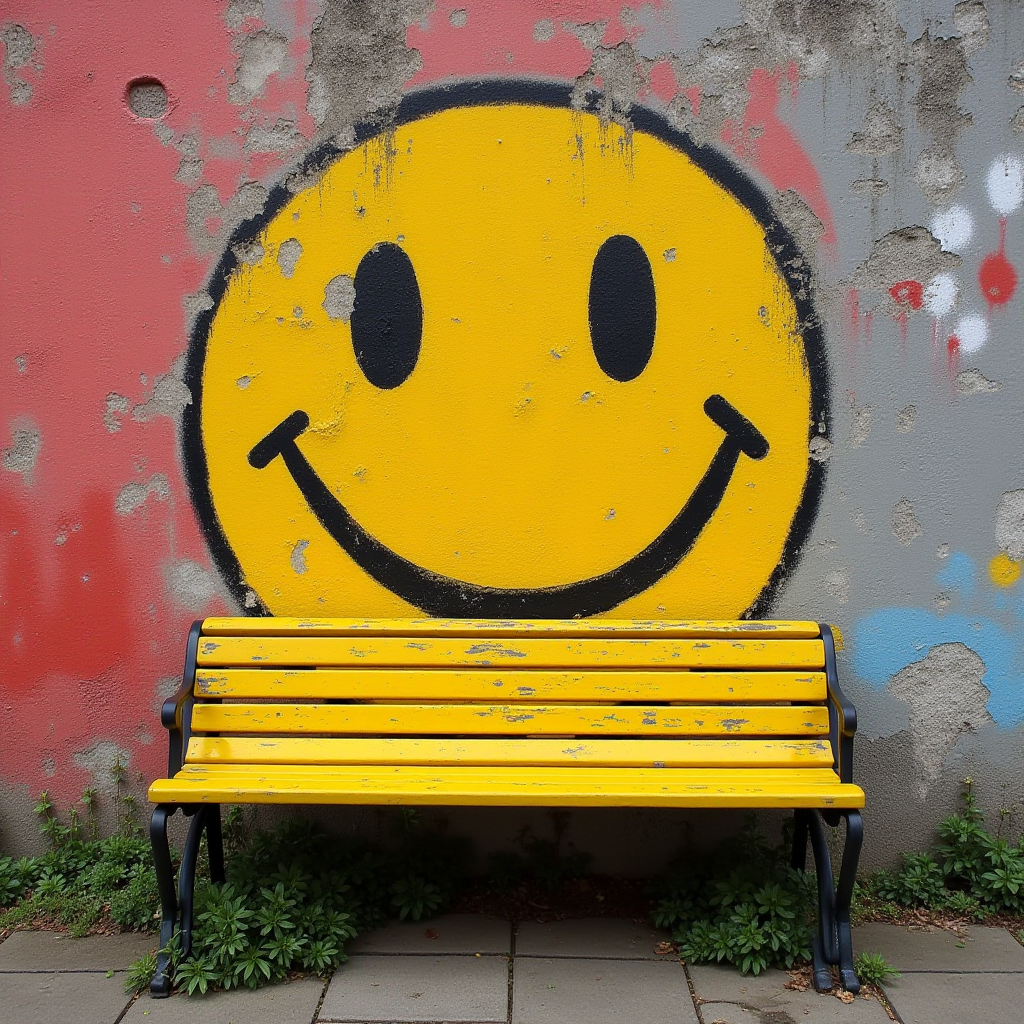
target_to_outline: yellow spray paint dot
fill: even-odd
[[[989,562],[989,574],[993,583],[1000,587],[1009,587],[1017,582],[1021,574],[1020,564],[1012,559],[1004,552],[1000,552]]]
[[[820,467],[811,472],[807,443],[825,408],[823,363],[779,224],[767,231],[768,205],[739,173],[670,134],[604,125],[592,113],[511,100],[437,109],[334,157],[315,186],[282,200],[250,240],[272,255],[288,243],[297,257],[286,269],[272,256],[231,268],[205,335],[194,341],[189,360],[195,404],[186,413],[186,455],[199,510],[221,568],[234,586],[251,588],[273,614],[530,616],[739,616],[760,596],[785,558],[792,562],[816,507]],[[308,540],[302,573],[288,559],[298,540]]]

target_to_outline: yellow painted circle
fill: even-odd
[[[1019,563],[1013,560],[1003,551],[992,558],[989,564],[989,574],[993,583],[1000,587],[1009,587],[1017,582],[1021,574],[1021,568]]]
[[[762,434],[770,449],[761,461],[740,453],[720,503],[683,559],[645,589],[616,605],[615,616],[737,617],[759,596],[779,562],[808,482],[812,384],[793,296],[768,247],[764,228],[746,207],[680,150],[650,133],[625,131],[569,109],[511,103],[446,109],[401,126],[336,158],[319,182],[285,203],[257,236],[264,255],[231,275],[205,338],[197,432],[215,522],[247,585],[273,614],[409,615],[414,608],[354,562],[318,520],[281,457],[258,469],[248,461],[254,445],[299,409],[310,424],[294,441],[323,484],[368,535],[409,564],[449,579],[489,588],[558,588],[614,571],[653,543],[690,499],[723,444],[723,430],[704,409],[707,398],[719,394]],[[368,382],[354,356],[350,319],[329,316],[324,299],[330,281],[354,277],[363,257],[382,241],[399,245],[412,262],[422,301],[423,329],[418,361],[405,383],[386,391]],[[658,319],[652,357],[635,380],[614,381],[598,365],[590,337],[588,293],[596,253],[616,234],[637,240],[651,263]]]

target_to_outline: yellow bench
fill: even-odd
[[[181,689],[163,706],[162,721],[170,732],[169,775],[149,787],[154,809],[151,832],[163,907],[161,947],[179,925],[185,954],[190,946],[195,863],[205,830],[214,879],[224,879],[219,805],[245,803],[506,805],[795,808],[794,864],[803,870],[810,837],[819,883],[819,927],[815,943],[815,984],[830,989],[829,964],[838,965],[845,986],[855,992],[848,908],[862,839],[863,792],[851,779],[855,712],[838,687],[832,631],[813,622],[363,620],[262,618],[213,618],[193,624]],[[166,820],[179,808],[191,817],[176,895]],[[847,838],[838,888],[834,886],[823,821],[834,827],[845,818]],[[151,987],[155,995],[169,992],[166,958],[162,957]]]

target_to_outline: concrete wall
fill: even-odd
[[[442,612],[816,618],[835,622],[847,640],[840,671],[861,715],[857,774],[868,790],[868,862],[923,844],[969,773],[988,809],[1017,808],[1024,779],[1022,642],[1024,533],[1020,264],[1024,242],[1024,6],[1012,0],[659,2],[632,7],[595,0],[312,2],[308,0],[47,3],[9,0],[2,4],[0,330],[0,847],[31,846],[33,796],[44,788],[65,804],[91,785],[111,794],[110,764],[120,755],[137,786],[159,773],[166,753],[156,707],[177,682],[187,624],[196,615],[234,613],[385,615]],[[706,833],[703,815],[573,815],[568,834],[619,871],[655,867],[687,830]],[[281,456],[290,444],[325,476],[333,511],[315,513]],[[451,817],[492,844],[504,842],[528,815],[479,811]],[[634,559],[690,508],[690,533],[652,573]],[[714,459],[749,426],[713,499],[689,500]],[[368,560],[323,527],[345,515],[386,554]],[[287,420],[287,435],[254,455],[260,441]]]

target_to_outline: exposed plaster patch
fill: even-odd
[[[616,119],[629,130],[629,122],[625,119],[641,93],[649,87],[650,81],[646,65],[650,63],[638,55],[630,43],[624,41],[613,47],[593,46],[592,62],[587,71],[576,80],[572,93],[571,104],[578,109],[583,109],[586,104],[588,93],[596,87],[596,79],[601,78],[601,88],[598,98],[598,113],[604,123]],[[597,38],[603,35],[603,28]]]
[[[250,19],[262,19],[264,15],[263,0],[230,0],[224,13],[224,20],[227,27],[233,30],[238,30],[244,22]]]
[[[247,265],[254,266],[259,264],[265,256],[265,251],[262,245],[257,241],[248,241],[250,242],[238,243],[232,246],[232,251],[239,261]]]
[[[543,43],[551,40],[555,33],[555,27],[552,19],[541,19],[536,21],[533,27],[533,39],[537,42]]]
[[[954,7],[953,16],[955,28],[960,35],[962,45],[965,55],[969,56],[988,45],[990,32],[990,23],[985,4],[980,0],[965,0]]]
[[[925,282],[941,272],[958,268],[963,263],[959,255],[942,250],[940,243],[927,228],[920,226],[908,226],[890,232],[875,242],[867,260],[856,269],[852,283],[857,288],[887,291],[898,282],[910,280]]]
[[[131,750],[122,748],[111,740],[97,740],[87,747],[73,754],[72,761],[76,766],[89,772],[92,777],[92,787],[102,795],[113,796],[118,792],[113,770],[115,764],[119,761],[122,766],[127,767],[131,762]]]
[[[1016,133],[1024,133],[1024,106],[1021,106],[1013,116],[1010,123],[1011,130]]]
[[[923,532],[921,524],[909,499],[903,498],[894,506],[892,516],[892,535],[904,546],[910,545],[917,537],[921,536]]]
[[[305,145],[306,139],[298,129],[294,121],[281,118],[272,125],[253,125],[247,132],[243,152],[248,153],[266,153],[285,154]]]
[[[982,681],[987,667],[981,657],[962,643],[954,642],[932,647],[923,659],[909,665],[892,677],[888,687],[891,694],[908,706],[910,714],[910,733],[915,755],[922,768],[919,790],[923,797],[939,777],[943,764],[961,736],[992,724],[993,720],[986,706],[991,693]]]
[[[327,4],[310,31],[311,59],[305,73],[308,82],[307,109],[322,134],[345,140],[351,138],[354,125],[373,114],[384,116],[396,109],[402,97],[403,85],[423,66],[419,51],[406,45],[406,30],[429,13],[433,5],[429,0],[362,0],[358,2]]]
[[[277,255],[277,261],[282,273],[285,278],[292,278],[298,261],[302,255],[303,248],[300,242],[295,238],[289,238],[280,244]]]
[[[852,421],[849,436],[849,441],[851,448],[859,448],[868,438],[872,429],[873,417],[873,411],[871,406],[851,407]]]
[[[42,60],[39,52],[41,39],[35,37],[21,24],[9,22],[0,27],[0,40],[4,45],[4,57],[0,70],[4,81],[9,86],[11,103],[16,106],[23,106],[31,100],[33,90],[31,84],[18,72],[30,64],[37,73],[42,71]]]
[[[167,416],[173,419],[179,418],[184,408],[192,403],[192,394],[182,379],[186,357],[182,355],[175,359],[168,373],[156,377],[151,395],[146,402],[136,405],[132,411],[132,419],[141,422],[147,422],[159,416]]]
[[[964,395],[987,393],[993,393],[1002,389],[1002,383],[988,379],[977,368],[970,368],[960,372],[955,379],[954,386],[957,392]]]
[[[795,237],[802,253],[806,256],[813,257],[817,251],[818,243],[825,232],[825,226],[795,190],[787,190],[780,192],[776,192],[773,198],[773,205],[783,223]]]
[[[229,84],[227,94],[230,103],[244,106],[261,94],[268,78],[283,71],[288,53],[288,39],[284,34],[265,28],[245,36],[237,47],[238,57],[234,80]]]
[[[301,539],[295,543],[290,554],[290,566],[297,575],[305,574],[308,570],[305,558],[305,552],[309,545],[309,540]]]
[[[219,578],[211,571],[191,560],[183,559],[170,563],[164,570],[165,584],[168,592],[174,600],[184,607],[195,613],[200,613],[220,591]]]
[[[5,470],[21,474],[25,486],[31,486],[34,482],[34,471],[42,444],[41,432],[30,418],[22,416],[16,418],[10,425],[12,444],[0,452],[0,462]]]
[[[174,177],[174,181],[184,184],[194,184],[201,179],[204,166],[204,161],[200,159],[186,156],[181,159],[177,170]]]
[[[824,579],[826,587],[836,600],[838,604],[844,604],[848,602],[850,593],[850,576],[848,567],[841,567],[828,573]]]
[[[896,418],[896,428],[899,433],[908,433],[912,432],[915,426],[918,414],[917,406],[911,404],[898,412]]]
[[[325,297],[322,304],[329,317],[333,320],[349,321],[354,308],[355,296],[355,289],[353,279],[347,275],[338,275],[328,282],[325,288]]]
[[[22,354],[15,357],[14,361],[17,372],[21,375],[25,374],[27,372],[28,364],[27,354]]]
[[[857,179],[850,183],[850,190],[855,194],[867,198],[876,198],[886,193],[889,188],[889,184],[887,180],[876,178],[871,178],[867,179]]]
[[[156,472],[147,483],[135,481],[130,482],[122,487],[115,500],[115,513],[126,517],[143,505],[151,495],[162,501],[167,499],[171,492],[169,482],[165,474]]]
[[[452,27],[457,28],[461,28],[465,27],[468,21],[468,12],[464,9],[459,8],[452,10],[449,16],[449,22]]]
[[[834,445],[826,438],[817,434],[809,441],[809,454],[811,459],[818,462],[825,462],[833,455]]]
[[[902,143],[903,128],[897,123],[895,113],[885,102],[874,105],[868,112],[861,129],[854,133],[846,148],[852,152],[875,157],[897,152]]]
[[[122,427],[120,416],[127,413],[130,407],[130,400],[125,396],[111,391],[106,397],[103,418],[103,423],[109,433],[115,433],[120,431]]]
[[[933,38],[927,29],[922,37],[915,41],[911,48],[911,57],[920,72],[920,83],[914,102],[919,128],[932,140],[919,158],[915,167],[915,180],[928,199],[936,203],[948,200],[964,184],[965,176],[956,158],[957,135],[973,121],[972,115],[959,107],[959,92],[973,80],[968,71],[963,41],[958,38]]]
[[[1024,490],[1020,489],[1004,492],[997,506],[994,519],[995,539],[1000,548],[1013,560],[1018,562],[1024,561]]]
[[[268,196],[266,188],[257,182],[249,181],[242,184],[226,205],[222,205],[216,188],[209,184],[201,185],[190,194],[186,202],[186,224],[194,249],[200,254],[217,254],[223,247],[225,242],[238,224],[262,212]]]
[[[129,89],[127,100],[129,108],[138,117],[146,119],[158,119],[166,113],[168,106],[168,96],[165,88],[162,83],[151,79],[143,79],[132,83]]]
[[[949,557],[951,553],[951,548],[950,544],[945,542],[938,545],[936,549],[936,557],[940,559],[945,559]]]

